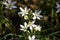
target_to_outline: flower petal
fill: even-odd
[[[35,21],[36,20],[32,21],[32,24],[36,23],[35,22]]]
[[[34,36],[33,34],[32,39],[35,39],[35,35]]]
[[[22,17],[25,15],[23,12]]]
[[[34,15],[35,17],[35,13],[31,13]]]
[[[22,30],[24,31],[24,29],[19,29]]]
[[[58,2],[56,2],[57,7],[55,8],[59,8],[60,6]]]
[[[39,15],[39,17],[44,17],[41,15]]]
[[[25,7],[25,11],[27,11],[27,7]]]
[[[27,11],[26,14],[28,14]]]
[[[35,15],[37,12],[37,10],[35,10]]]
[[[24,10],[21,6],[20,9],[23,13],[24,11]]]
[[[22,28],[24,28],[24,26],[22,25],[19,26]]]
[[[27,11],[28,13],[30,11],[30,7]]]
[[[38,26],[34,24],[31,26],[36,27]]]
[[[36,17],[33,17],[33,19],[36,19]]]
[[[28,39],[31,40],[32,39],[31,36],[28,36]]]
[[[22,12],[18,12],[19,15],[23,13]]]
[[[12,10],[11,6],[9,9]]]
[[[41,18],[37,17],[38,20],[41,20],[39,19]]]
[[[41,13],[41,9],[38,13],[39,15]]]
[[[25,21],[24,24],[25,28],[27,25],[27,23]]]
[[[32,26],[30,26],[30,30],[32,30]]]
[[[4,7],[7,8],[9,7]]]
[[[11,8],[18,8],[16,6],[12,6]]]
[[[17,1],[15,1],[11,4],[13,5],[17,3]]]
[[[60,10],[59,8],[56,12],[56,13],[60,12]]]
[[[8,0],[8,3],[11,4],[11,0]]]
[[[4,5],[8,6],[8,3],[7,2],[3,2]]]

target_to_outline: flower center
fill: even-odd
[[[38,15],[40,14],[35,14],[36,17],[40,16]]]

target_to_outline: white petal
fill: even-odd
[[[13,5],[16,4],[17,1],[15,1],[11,4]]]
[[[4,7],[7,8],[9,7]]]
[[[25,7],[25,11],[27,11],[27,7]]]
[[[32,39],[35,39],[35,35],[34,36],[33,34]]]
[[[31,26],[36,27],[38,26],[34,24]]]
[[[41,27],[37,30],[41,31]]]
[[[38,20],[41,20],[39,19],[41,18],[37,17]]]
[[[8,6],[8,3],[7,2],[3,2],[4,5]]]
[[[24,32],[26,31],[25,29]]]
[[[24,29],[19,29],[22,30],[24,31]]]
[[[36,23],[35,22],[35,21],[36,20],[32,21],[32,24]]]
[[[27,23],[25,21],[24,24],[25,28],[27,25]]]
[[[28,14],[27,11],[26,14]]]
[[[23,13],[24,11],[24,10],[21,6],[20,9]]]
[[[37,10],[35,10],[35,15],[37,12]]]
[[[32,26],[30,26],[30,30],[32,30]]]
[[[31,40],[32,39],[31,36],[28,36],[28,39]]]
[[[22,28],[24,28],[24,26],[22,25],[19,26]]]
[[[57,7],[55,8],[59,8],[60,6],[58,2],[56,2]]]
[[[41,13],[41,9],[38,13],[39,15]]]
[[[31,13],[34,15],[35,17],[35,13]]]
[[[39,17],[44,17],[41,15],[39,15]]]
[[[41,31],[41,28],[39,28],[39,31]]]
[[[18,12],[19,15],[23,13],[22,12]]]
[[[28,28],[30,25],[27,25]]]
[[[22,17],[25,15],[23,12]]]
[[[58,12],[56,13],[60,12],[60,10],[59,8],[56,12]]]
[[[8,3],[11,4],[11,0],[8,0]]]
[[[36,19],[36,17],[33,17],[33,19]]]
[[[18,8],[16,6],[12,6],[11,8]]]
[[[11,10],[12,10],[12,8],[8,8]]]
[[[30,11],[30,7],[27,11],[28,13]]]

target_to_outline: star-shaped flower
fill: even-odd
[[[30,29],[31,30],[37,25],[33,24],[36,22],[34,21],[29,21],[28,26]]]
[[[60,5],[57,1],[56,3],[57,7],[56,6],[57,10],[56,12],[58,12],[56,13],[60,12]]]
[[[39,11],[35,10],[35,13],[31,13],[33,14],[33,19],[35,20],[36,19],[40,20],[41,16],[42,17],[44,16],[40,15],[41,11],[37,12]]]
[[[16,4],[17,1],[12,2],[11,0],[7,0],[7,2],[4,2],[2,3],[7,6],[4,8],[7,8],[11,10],[13,8],[17,8],[17,7],[13,5]]]
[[[26,6],[24,9],[21,7],[20,8],[21,12],[18,12],[18,14],[22,14],[23,17],[24,15],[25,17],[26,13],[27,15],[30,10],[30,7],[28,10]]]
[[[41,31],[41,26],[39,25],[38,24],[35,28],[36,31]]]
[[[25,31],[23,32],[27,31],[27,29],[28,27],[26,22],[24,22],[24,26],[22,25],[20,25],[21,29],[19,29]]]
[[[28,35],[28,39],[31,40],[35,40],[35,35],[31,36],[33,37],[29,36]]]

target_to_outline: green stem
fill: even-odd
[[[59,31],[52,33],[47,36],[56,35],[54,34],[60,33],[60,31]]]

